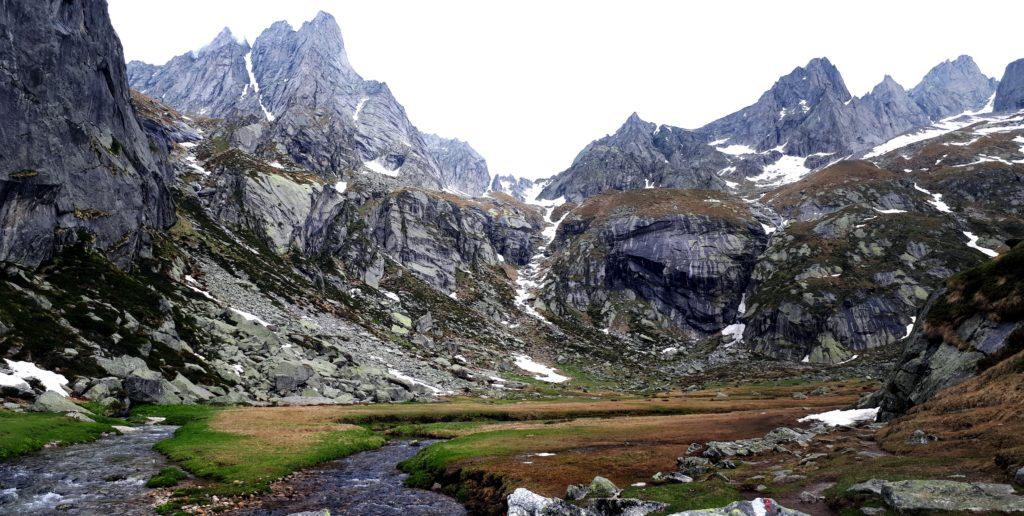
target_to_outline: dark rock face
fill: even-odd
[[[212,42],[197,52],[189,52],[173,58],[162,66],[156,66],[137,61],[130,62],[127,67],[129,83],[132,88],[155,99],[168,103],[185,112],[214,117],[223,117],[234,114],[261,114],[256,99],[256,93],[251,88],[245,59],[250,50],[248,43],[236,41],[229,29],[225,28]]]
[[[657,187],[664,188],[691,188],[713,190],[727,190],[726,184],[717,174],[730,165],[728,157],[706,144],[706,140],[690,131],[668,126],[660,126],[641,120],[634,112],[616,133],[592,142],[578,154],[570,168],[553,177],[539,196],[543,199],[555,199],[562,197],[571,202],[577,202],[607,190],[627,190]]]
[[[653,313],[644,315],[662,327],[675,327],[698,337],[717,332],[734,320],[751,271],[767,240],[765,233],[746,208],[721,194],[713,195],[706,202],[701,194],[679,190],[646,190],[599,195],[568,215],[561,224],[555,246],[557,250],[541,299],[554,314],[564,317],[573,313],[601,314],[592,323],[606,327],[623,323],[630,318],[630,301],[639,300],[652,308]],[[608,215],[593,213],[595,203],[613,203],[624,208],[610,210]],[[717,210],[719,204],[726,206],[725,211]],[[729,214],[734,208],[740,217]]]
[[[424,134],[424,138],[428,151],[440,169],[443,184],[446,189],[455,191],[470,197],[479,196],[486,192],[490,183],[490,176],[485,159],[472,148],[468,143],[455,139],[449,139],[430,134]]]
[[[8,85],[0,90],[0,112],[4,112],[0,137],[0,260],[34,267],[62,248],[83,239],[107,254],[118,266],[127,266],[137,255],[149,253],[148,229],[163,229],[175,220],[165,183],[168,179],[164,155],[152,149],[131,107],[121,46],[108,18],[105,2],[21,1],[6,2],[0,13],[0,31],[6,42],[0,46],[0,82]]]
[[[976,111],[984,107],[996,90],[999,81],[984,75],[970,56],[963,55],[954,60],[941,63],[930,70],[918,85],[909,92],[910,98],[933,120],[938,120],[970,110]]]
[[[1009,64],[1006,69],[1002,79],[999,84],[994,102],[994,110],[997,112],[1010,112],[1024,109],[1024,59],[1019,59]]]

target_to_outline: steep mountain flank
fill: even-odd
[[[404,110],[384,83],[363,79],[349,64],[339,26],[332,16],[322,12],[296,30],[283,20],[266,29],[252,44],[235,42],[227,29],[199,53],[186,53],[159,67],[136,62],[131,63],[132,86],[187,113],[231,118],[232,122],[222,136],[242,150],[271,159],[285,157],[299,165],[325,175],[340,175],[349,170],[362,170],[400,178],[403,182],[438,189],[445,185],[445,178],[428,150],[422,134],[409,122]]]
[[[1024,59],[1020,59],[1011,63],[1007,66],[1002,79],[999,84],[994,101],[994,110],[997,112],[1012,112],[1024,109]]]
[[[540,195],[540,199],[554,199],[562,197],[571,202],[576,202],[608,190],[624,190],[650,188],[690,188],[716,190],[727,190],[727,184],[717,175],[731,164],[727,156],[706,145],[705,140],[689,131],[668,126],[660,126],[641,120],[634,112],[615,133],[593,142],[579,153],[570,168],[554,177],[544,188]]]
[[[0,134],[0,261],[35,267],[77,241],[102,251],[120,267],[128,267],[134,258],[151,253],[151,232],[167,228],[174,220],[166,183],[169,178],[164,154],[152,146],[140,126],[130,103],[122,51],[103,2],[68,3],[54,0],[42,2],[8,1],[0,13],[0,63],[0,111],[4,112]]]
[[[983,74],[970,56],[963,55],[953,60],[947,60],[932,68],[925,76],[920,83],[909,92],[910,96],[932,120],[939,120],[968,111],[977,111],[982,109],[991,99],[999,82]]]
[[[651,189],[603,194],[590,199],[563,217],[553,246],[554,256],[541,297],[544,306],[555,315],[582,319],[597,327],[613,329],[617,333],[643,333],[652,327],[679,331],[692,340],[716,333],[734,320],[751,271],[767,240],[766,234],[746,204],[721,193],[695,190]]]
[[[491,183],[490,176],[485,159],[472,148],[468,143],[455,139],[449,139],[426,133],[424,137],[428,151],[440,168],[443,184],[446,189],[467,197],[476,197],[485,193]]]
[[[869,349],[896,343],[907,335],[907,326],[933,290],[951,273],[976,263],[984,256],[969,248],[956,220],[929,203],[930,197],[916,189],[911,178],[904,178],[865,162],[842,162],[767,196],[767,203],[793,221],[775,236],[755,269],[745,317],[744,339],[756,351],[776,357],[820,363],[839,363]]]
[[[246,60],[251,49],[248,42],[238,42],[226,27],[213,41],[198,51],[186,53],[173,58],[161,67],[136,61],[127,64],[128,79],[132,88],[149,96],[167,103],[184,112],[213,117],[225,117],[231,115],[261,115],[256,93],[251,90]]]

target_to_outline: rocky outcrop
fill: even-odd
[[[852,103],[855,117],[864,127],[858,128],[858,132],[864,135],[856,141],[856,147],[867,145],[877,145],[909,130],[928,125],[932,119],[891,76],[886,75],[883,81],[877,85],[865,96],[857,99]]]
[[[198,51],[186,53],[173,58],[163,65],[158,66],[136,61],[129,62],[127,66],[129,85],[134,89],[150,97],[167,103],[184,112],[213,117],[248,114],[261,115],[255,92],[251,90],[246,60],[251,48],[247,42],[236,40],[229,28],[224,28],[213,41]]]
[[[970,56],[962,55],[954,60],[947,60],[932,68],[916,87],[909,91],[909,95],[920,108],[933,120],[939,120],[968,111],[977,111],[984,107],[996,90],[998,81],[983,74]]]
[[[492,198],[467,200],[451,194],[413,189],[401,189],[389,192],[365,183],[348,191],[342,203],[337,201],[334,196],[317,201],[305,229],[307,254],[335,256],[354,268],[363,279],[372,282],[381,275],[385,257],[403,266],[419,278],[446,293],[453,292],[458,285],[457,278],[460,270],[473,270],[481,266],[495,266],[502,262],[521,266],[528,261],[534,248],[533,239],[542,224],[538,215],[529,208]]]
[[[981,512],[1012,513],[1024,512],[1024,497],[1017,495],[1013,486],[1006,484],[996,484],[973,482],[960,482],[948,480],[915,480],[889,481],[872,479],[848,488],[852,492],[879,494],[888,506],[899,513],[936,512],[967,513]]]
[[[744,340],[753,350],[776,358],[830,364],[846,361],[869,349],[895,344],[907,336],[909,326],[929,296],[953,272],[975,265],[984,256],[967,247],[958,221],[931,203],[932,198],[895,174],[865,162],[843,162],[766,196],[766,202],[792,222],[776,232],[753,273],[744,317]]]
[[[150,253],[150,231],[168,227],[175,219],[166,184],[169,179],[164,155],[152,149],[130,103],[121,46],[102,2],[69,3],[55,0],[40,2],[18,0],[6,3],[0,14],[0,30],[6,43],[0,46],[0,82],[8,85],[0,90],[0,111],[4,112],[0,140],[0,260],[34,267],[75,242],[86,242],[125,268],[138,256]]]
[[[608,190],[625,190],[651,188],[685,188],[715,190],[727,190],[727,184],[717,175],[731,164],[727,156],[707,145],[707,140],[687,130],[664,125],[660,126],[642,120],[634,112],[614,134],[592,142],[578,154],[570,168],[557,175],[546,184],[539,199],[556,199],[562,197],[571,202],[576,202]]]
[[[558,316],[585,315],[595,327],[629,327],[636,314],[659,327],[675,328],[695,336],[705,336],[719,331],[734,320],[751,271],[767,240],[766,234],[745,204],[717,192],[656,189],[604,194],[591,199],[567,215],[559,226],[554,258],[541,298],[546,308]]]
[[[534,200],[527,198],[536,183],[532,180],[511,175],[495,175],[492,180],[489,189],[491,192],[504,193],[509,195],[521,202],[528,202]]]
[[[1024,320],[1017,308],[1018,298],[1024,290],[1024,277],[1020,269],[1024,254],[1024,246],[1019,244],[1008,253],[991,262],[952,277],[947,288],[935,294],[915,327],[904,352],[896,367],[870,404],[880,407],[879,418],[885,420],[904,414],[907,410],[932,398],[940,391],[969,379],[1021,349],[1021,337],[1024,333]]]
[[[442,182],[446,190],[470,197],[476,197],[485,193],[490,185],[490,176],[485,159],[479,154],[466,142],[455,139],[450,139],[431,134],[425,134],[424,139],[428,151],[440,169]]]
[[[1024,59],[1019,59],[1007,65],[1006,69],[997,89],[994,104],[994,111],[999,112],[1012,112],[1024,109]]]

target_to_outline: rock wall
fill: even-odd
[[[166,228],[175,220],[166,184],[169,180],[164,156],[145,136],[130,102],[122,50],[107,14],[105,1],[81,2],[16,0],[5,3],[0,15],[0,83],[0,110],[3,116],[0,132],[0,260],[34,267],[74,242],[85,241],[106,253],[118,266],[127,267],[135,257],[150,252],[150,231]]]

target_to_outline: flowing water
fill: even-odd
[[[145,426],[122,435],[106,437],[92,443],[49,449],[4,463],[0,463],[0,514],[121,515],[153,514],[152,502],[148,496],[151,491],[143,484],[166,464],[166,460],[151,448],[155,442],[170,437],[176,427],[168,426]]]
[[[263,499],[258,507],[249,508],[233,513],[240,515],[285,515],[297,512],[329,510],[332,515],[387,516],[455,516],[467,514],[465,508],[455,500],[439,493],[406,487],[404,483],[406,475],[397,470],[396,465],[416,454],[420,448],[409,442],[395,442],[376,450],[359,453],[297,474],[282,484],[275,486],[275,493]]]

